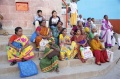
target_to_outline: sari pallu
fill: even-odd
[[[78,36],[74,36],[74,40],[77,44],[77,49],[76,49],[78,53],[77,54],[78,58],[81,59],[82,58],[80,49],[81,45],[85,44],[84,47],[88,46],[87,41],[85,38],[87,37],[84,35],[80,35],[77,37]]]
[[[54,50],[55,49],[51,49],[49,45],[47,45],[44,52],[44,56],[40,61],[40,67],[43,73],[44,72],[49,72],[57,68],[58,68],[58,56],[56,55],[51,58],[48,57],[48,55],[52,53]],[[55,44],[53,45],[57,48],[60,48]]]
[[[111,26],[112,26],[110,22],[108,20],[108,22],[105,20],[102,21],[101,34],[103,35],[101,35],[103,40],[104,40],[105,47],[106,46],[111,46],[112,41],[111,37],[112,35],[112,31]]]
[[[33,57],[34,55],[33,51],[32,53],[33,47],[31,46],[26,47],[23,51],[19,52],[17,51],[13,48],[9,46],[7,46],[8,62],[9,60],[10,62],[17,61],[21,61],[23,57],[26,61],[27,60]],[[20,37],[17,38],[17,40],[16,38],[12,44],[14,46],[19,49],[23,47],[29,43],[29,41],[27,37],[23,35]]]
[[[57,26],[53,26],[51,27],[52,29],[52,34],[55,40],[55,42],[58,46],[59,44],[59,32]]]

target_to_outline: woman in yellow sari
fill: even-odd
[[[76,51],[77,46],[75,42],[71,42],[71,40],[69,36],[67,34],[67,29],[65,28],[63,28],[60,33],[59,37],[59,41],[60,45],[59,43],[61,49],[60,54],[61,60],[64,60],[65,58],[70,59],[75,57],[77,53],[77,49]]]
[[[41,23],[41,26],[38,26],[36,30],[37,36],[35,40],[36,47],[36,51],[39,51],[40,46],[39,42],[40,43],[42,39],[49,39],[51,37],[49,28],[47,27],[46,26],[46,21],[44,19]]]
[[[29,41],[27,37],[26,36],[22,34],[22,28],[20,27],[16,27],[15,30],[15,34],[11,36],[7,47],[8,61],[13,62],[9,65],[13,65],[17,63],[17,61],[25,61],[33,57],[34,55],[34,53],[32,51],[33,47],[29,45]]]

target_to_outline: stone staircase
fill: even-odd
[[[35,55],[36,56],[32,59],[36,64],[38,68],[39,72],[37,75],[25,78],[26,79],[83,79],[92,78],[92,77],[104,75],[111,70],[114,66],[114,64],[115,66],[118,60],[119,62],[120,57],[120,53],[118,52],[120,52],[118,49],[117,51],[117,46],[110,48],[111,51],[114,51],[114,60],[113,62],[105,63],[100,66],[96,65],[94,60],[94,58],[88,59],[86,63],[82,63],[79,59],[75,59],[62,61],[59,61],[59,65],[60,71],[59,73],[54,72],[50,72],[46,73],[41,72],[39,65],[40,59],[39,61],[39,57],[42,57],[43,57],[43,52],[39,52],[34,51]],[[10,66],[10,64],[7,59],[6,46],[8,42],[10,35],[8,36],[0,36],[0,79],[22,79],[19,76],[19,72],[17,64],[13,66]],[[69,33],[71,28],[68,28],[68,33]],[[28,36],[29,39],[30,37],[30,35],[26,35]],[[34,46],[34,44],[32,43],[30,44]],[[38,57],[38,52],[39,54],[39,55]]]

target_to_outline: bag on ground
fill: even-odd
[[[94,57],[93,56],[93,54],[91,50],[90,51],[90,47],[84,47],[86,48],[80,47],[81,55],[83,59],[86,59]]]
[[[115,53],[109,50],[107,50],[107,53],[109,61],[112,62],[113,60],[113,54]]]
[[[20,77],[22,78],[32,76],[38,74],[38,70],[36,64],[31,60],[24,62],[18,62],[18,67],[20,71]]]

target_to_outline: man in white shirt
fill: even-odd
[[[81,13],[78,18],[78,21],[82,22],[82,23],[84,27],[85,23],[84,18],[83,20]]]
[[[37,12],[37,16],[34,17],[34,22],[33,23],[35,26],[36,29],[39,25],[40,27],[40,23],[43,21],[41,20],[45,20],[45,19],[42,14],[42,10],[38,10]]]
[[[96,28],[96,25],[94,23],[95,21],[93,17],[91,20],[91,29],[94,28]]]
[[[70,22],[71,26],[78,24],[77,23],[77,14],[78,16],[77,11],[77,7],[76,0],[72,0],[72,2],[70,4],[70,11],[71,9],[70,14],[71,12]]]

